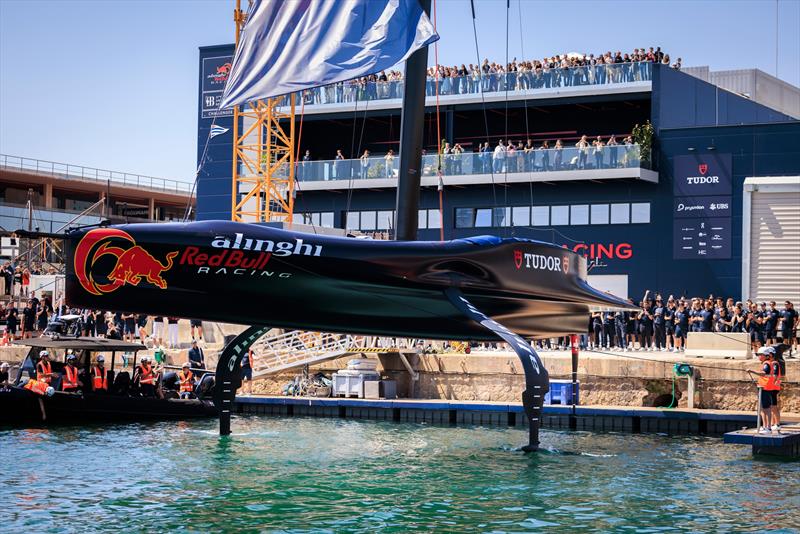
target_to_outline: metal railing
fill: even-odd
[[[640,157],[640,147],[636,144],[620,144],[598,148],[591,146],[580,148],[573,145],[561,148],[505,151],[495,153],[493,149],[485,152],[466,152],[458,154],[443,155],[441,161],[443,176],[456,176],[490,174],[507,174],[548,172],[572,170],[591,171],[602,169],[633,168],[643,167]],[[399,170],[399,157],[377,156],[355,159],[309,161],[296,163],[296,180],[303,182],[336,180],[397,178]],[[424,155],[422,159],[423,176],[436,176],[439,165],[439,155]],[[288,172],[288,164],[278,170],[283,175]],[[244,167],[240,172],[245,173]]]
[[[54,176],[60,178],[87,180],[124,185],[134,187],[151,189],[170,192],[191,193],[191,183],[142,175],[82,166],[3,154],[0,154],[0,166],[10,169],[16,169]]]
[[[653,62],[631,62],[575,67],[531,70],[503,73],[471,73],[465,76],[440,77],[438,91],[440,96],[506,92],[538,92],[573,87],[614,85],[646,81],[652,81]],[[398,99],[403,98],[403,79],[371,82],[356,79],[349,81],[311,89],[298,93],[297,103],[303,102],[307,105],[322,105]],[[436,92],[436,80],[429,75],[426,84],[426,96],[434,96]],[[286,96],[282,105],[288,105],[288,96]]]
[[[366,348],[366,337],[316,332],[311,332],[294,330],[285,333],[263,338],[257,341],[252,348],[255,354],[254,375],[260,376],[334,357]]]

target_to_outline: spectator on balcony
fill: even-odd
[[[509,143],[506,152],[506,166],[505,172],[510,173],[517,172],[517,151],[513,141],[509,141]]]
[[[368,176],[370,164],[370,150],[364,150],[364,152],[360,158],[361,175],[360,176],[362,179],[366,179]]]
[[[300,180],[302,180],[310,178],[310,171],[311,159],[310,150],[306,150],[302,158],[300,166],[300,170],[298,178]]]
[[[618,162],[618,144],[616,140],[614,135],[612,134],[606,144],[608,148],[609,156],[609,168],[617,168]]]
[[[453,174],[453,149],[449,142],[445,142],[442,151],[442,155],[444,170],[443,168],[444,175],[449,176]]]
[[[670,61],[670,57],[667,53],[666,55],[663,55],[663,59],[659,62],[666,67],[669,67],[671,62]]]
[[[633,140],[631,136],[627,136],[624,141],[625,143],[625,149],[623,161],[623,167],[627,168],[634,167],[638,165],[638,156],[637,152],[636,147],[633,143]]]
[[[14,270],[10,262],[5,262],[0,273],[4,281],[4,295],[11,295],[14,278]]]
[[[558,139],[555,144],[554,149],[554,170],[558,171],[562,169],[563,157],[563,145],[560,139]]]
[[[493,172],[498,173],[503,172],[505,165],[506,151],[506,147],[503,142],[503,140],[500,140],[494,150],[493,155]]]
[[[550,150],[549,143],[546,139],[539,148],[538,150],[543,152],[542,153],[541,169],[544,173],[550,170]],[[535,155],[532,163],[534,163],[533,170],[536,171],[535,162]]]
[[[341,149],[337,149],[336,154],[334,160],[334,173],[336,179],[340,179],[345,177],[345,159],[342,153]],[[349,178],[349,173],[347,173]]]
[[[527,139],[527,141],[523,149],[524,157],[524,169],[527,173],[533,171],[535,164],[535,154],[533,145],[531,139]]]
[[[394,164],[395,156],[393,150],[391,148],[384,157],[386,177],[391,179],[394,175]]]
[[[672,68],[678,70],[680,70],[682,65],[682,58],[679,57],[676,62],[672,64]]]
[[[602,140],[601,136],[598,135],[596,139],[592,142],[593,148],[593,152],[595,160],[595,169],[603,169],[603,147],[605,146]]]
[[[492,149],[490,147],[488,142],[484,142],[483,146],[480,149],[480,159],[482,168],[480,172],[488,174],[491,172]]]
[[[579,141],[575,145],[578,149],[578,160],[577,169],[585,169],[589,151],[589,143],[586,135],[582,135]]]
[[[453,166],[453,172],[455,175],[459,175],[463,174],[463,156],[464,150],[462,146],[458,143],[456,143],[453,148],[453,155],[454,159]]]

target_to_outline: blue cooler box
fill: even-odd
[[[545,405],[572,405],[572,380],[550,380],[550,391],[545,395],[544,402]],[[579,398],[580,388],[580,383],[579,380],[576,384],[576,404],[580,404]]]

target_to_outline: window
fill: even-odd
[[[322,212],[321,215],[321,226],[330,228],[334,228],[334,212]]]
[[[591,205],[591,224],[596,225],[605,224],[609,224],[609,204],[599,204],[597,205]]]
[[[511,222],[511,209],[507,207],[503,208],[492,208],[492,227],[505,227],[510,226]]]
[[[393,211],[378,211],[377,230],[387,230],[393,227],[394,223],[393,221],[394,217],[393,215]]]
[[[475,218],[474,227],[490,227],[492,223],[492,209],[486,208],[482,209],[477,209]]]
[[[522,226],[530,226],[530,208],[526,206],[521,207],[512,207],[512,222],[513,226],[521,227]]]
[[[630,224],[630,208],[628,203],[618,203],[616,204],[611,204],[610,223],[613,224]]]
[[[438,209],[428,210],[428,228],[433,229],[437,229],[441,228],[441,220],[440,213]]]
[[[587,225],[589,222],[589,205],[572,205],[570,208],[570,225]]]
[[[376,217],[376,211],[366,211],[362,212],[361,211],[360,230],[376,230],[376,226],[377,222]]]
[[[565,225],[569,225],[569,206],[553,206],[551,214],[551,224],[554,226]]]
[[[532,226],[550,226],[550,210],[549,206],[533,206],[532,209]],[[555,213],[554,218],[555,220]]]
[[[359,212],[347,212],[346,219],[346,229],[351,230],[355,230],[359,229]]]
[[[456,208],[455,216],[456,220],[455,228],[472,228],[474,225],[474,208]]]
[[[426,229],[428,228],[427,223],[427,211],[425,210],[419,210],[418,213],[418,228],[421,229]]]
[[[631,223],[635,224],[642,223],[650,223],[650,203],[631,203]]]

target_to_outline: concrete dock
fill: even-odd
[[[347,398],[314,398],[253,395],[236,397],[236,412],[242,414],[326,417],[383,420],[403,422],[425,422],[434,424],[479,425],[525,427],[526,423],[521,403],[405,399],[389,400],[378,400]],[[755,425],[755,414],[751,412],[691,409],[674,409],[635,407],[593,406],[576,406],[574,412],[570,405],[544,405],[543,428],[652,433],[721,435]],[[800,422],[800,415],[787,415],[783,420]]]
[[[731,432],[724,434],[724,442],[730,444],[751,445],[754,455],[767,455],[800,458],[800,424],[796,423],[783,424],[779,433],[763,433],[759,434],[755,428],[750,428]]]

